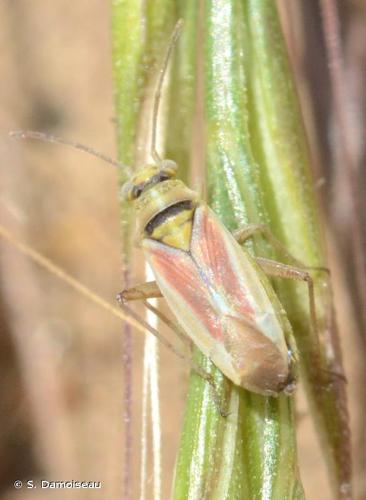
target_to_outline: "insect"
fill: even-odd
[[[173,162],[164,160],[156,165],[147,166],[123,186],[126,199],[134,201],[143,250],[156,278],[156,283],[144,284],[121,293],[120,302],[163,295],[181,327],[194,342],[234,384],[260,394],[275,395],[291,383],[291,355],[286,340],[289,334],[289,325],[283,319],[280,305],[263,272],[203,201],[180,181],[174,179],[177,167]]]
[[[254,259],[240,244],[258,230],[267,231],[262,226],[248,225],[232,235],[200,197],[175,177],[178,167],[174,161],[162,159],[156,149],[156,134],[160,97],[164,78],[172,49],[181,29],[181,23],[177,23],[158,80],[153,104],[151,153],[154,163],[143,167],[125,183],[122,189],[122,195],[125,200],[134,203],[138,237],[146,258],[154,273],[156,281],[142,284],[121,292],[118,298],[121,306],[141,324],[136,315],[126,304],[131,301],[141,299],[184,340],[192,341],[234,384],[259,394],[275,396],[282,391],[291,392],[293,385],[293,373],[296,360],[296,349],[292,340],[291,327],[264,271],[274,275],[306,281],[309,288],[310,313],[316,329],[316,314],[312,279],[306,270],[289,266],[264,259]],[[164,297],[177,321],[177,325],[145,301],[155,297]],[[38,133],[26,132],[15,135],[66,143],[95,154],[92,149]],[[209,381],[209,376],[199,368],[194,368]],[[160,334],[144,323],[151,332],[161,338]],[[267,232],[273,243],[279,245]]]
[[[292,366],[296,357],[295,349],[291,340],[291,328],[283,313],[283,309],[262,269],[240,244],[253,233],[253,227],[243,228],[235,237],[225,228],[217,217],[198,195],[175,177],[178,167],[174,161],[162,159],[156,149],[156,125],[161,89],[171,50],[180,30],[178,25],[173,34],[172,39],[158,83],[154,101],[151,154],[154,162],[143,167],[122,187],[123,199],[134,203],[137,225],[137,237],[143,249],[145,257],[153,271],[156,281],[143,284],[122,292],[118,298],[122,307],[133,300],[164,297],[177,320],[178,326],[174,328],[181,337],[187,336],[234,384],[263,395],[275,395],[284,390],[290,391],[293,386]],[[261,264],[274,274],[303,279],[309,283],[310,309],[315,320],[315,310],[311,279],[307,272],[262,260]]]

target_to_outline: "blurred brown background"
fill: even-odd
[[[9,140],[8,131],[16,129],[42,130],[85,143],[114,157],[113,99],[110,40],[110,4],[99,0],[81,0],[77,2],[37,0],[8,0],[0,3],[0,185],[1,223],[110,302],[122,286],[119,241],[119,218],[117,202],[117,177],[113,167],[64,146]],[[0,438],[0,497],[8,500],[59,499],[123,499],[123,363],[121,322],[78,295],[60,281],[26,259],[8,244],[1,241],[0,266],[1,361]],[[338,235],[337,243],[329,246],[349,392],[354,443],[355,481],[359,499],[366,499],[363,456],[364,370],[362,363],[364,350],[354,319],[357,314],[342,257],[352,258],[346,245],[349,225],[349,201],[338,169],[334,122],[318,1],[280,1],[279,5],[304,108],[320,191]],[[346,62],[347,85],[351,106],[349,124],[352,130],[352,153],[359,167],[365,157],[366,3],[361,1],[339,1]],[[160,358],[161,378],[163,498],[168,498],[184,405],[187,367],[162,347]],[[299,396],[299,448],[302,474],[308,499],[331,500],[323,465],[306,406]],[[138,480],[140,441],[142,358],[143,341],[138,332],[134,337],[133,387],[133,498],[139,498]],[[50,490],[14,489],[13,480],[102,480],[102,490]]]

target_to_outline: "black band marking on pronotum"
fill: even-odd
[[[175,204],[168,207],[164,210],[156,215],[147,225],[145,229],[146,233],[150,235],[153,233],[154,229],[163,223],[169,218],[176,215],[182,211],[191,209],[193,206],[192,200],[186,200]]]

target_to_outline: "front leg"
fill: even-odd
[[[139,300],[145,300],[155,298],[161,298],[162,294],[156,282],[152,281],[153,282],[146,282],[130,288],[124,290],[117,295],[117,299],[119,303],[125,303],[130,301]]]
[[[155,281],[143,283],[122,291],[117,296],[117,300],[121,306],[125,306],[127,302],[139,300],[143,301],[145,307],[153,313],[175,333],[179,337],[182,342],[192,349],[192,341],[178,324],[170,319],[165,314],[148,302],[148,299],[159,298],[164,297]]]

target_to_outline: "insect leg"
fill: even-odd
[[[121,320],[125,321],[142,333],[144,333],[146,328],[146,322],[142,323],[141,318],[134,312],[130,313],[128,308],[122,308],[123,311],[106,301],[101,297],[48,259],[44,256],[24,243],[22,243],[19,239],[0,224],[0,237],[6,240],[21,252],[43,268],[89,300]],[[128,309],[128,313],[126,315],[126,309]]]
[[[315,335],[315,340],[318,341],[319,337],[319,331],[316,312],[314,286],[314,282],[309,272],[303,268],[299,268],[276,262],[268,259],[257,257],[256,260],[265,273],[271,276],[276,277],[292,279],[306,282],[308,286],[309,302],[309,308],[313,331]],[[346,384],[347,380],[342,370],[327,369],[319,366],[318,369],[328,378],[330,377],[332,381],[339,380]],[[326,268],[320,268],[320,270],[326,271]]]
[[[244,243],[248,239],[258,233],[263,235],[267,241],[271,244],[273,248],[277,250],[289,261],[295,266],[306,270],[323,272],[329,275],[330,273],[329,269],[325,267],[311,267],[304,264],[290,253],[282,243],[274,236],[269,227],[264,224],[249,224],[233,232],[233,234],[236,240],[240,243]]]
[[[135,286],[128,289],[124,290],[117,295],[117,299],[119,303],[124,303],[135,300],[144,300],[152,298],[161,298],[162,294],[155,280],[150,282],[146,282]]]
[[[42,267],[80,293],[89,300],[95,303],[118,318],[128,322],[132,326],[142,332],[147,330],[158,338],[158,340],[173,352],[180,358],[188,362],[194,371],[211,385],[213,392],[214,401],[222,417],[227,415],[220,405],[220,400],[213,377],[209,374],[193,361],[191,357],[182,353],[177,349],[156,330],[125,304],[123,300],[120,301],[120,305],[123,312],[113,306],[103,299],[77,280],[36,251],[21,242],[0,224],[0,236],[16,247],[19,251],[27,256]],[[155,297],[162,296],[155,282],[151,282],[146,285],[157,294]],[[135,287],[135,293],[136,294],[139,287]],[[145,292],[148,287],[144,287]]]
[[[193,344],[191,340],[185,332],[179,325],[179,324],[173,321],[158,309],[151,304],[147,301],[144,301],[144,306],[152,312],[163,322],[179,337],[181,341],[185,344],[191,349],[192,349]]]
[[[149,332],[156,336],[165,346],[171,350],[180,358],[188,362],[195,373],[210,384],[212,391],[214,402],[221,416],[225,417],[229,414],[222,408],[221,399],[217,391],[216,385],[212,376],[203,369],[189,356],[180,351],[154,328],[145,321],[140,318],[135,312],[126,305],[126,302],[134,300],[143,300],[145,306],[156,315],[168,326],[174,331],[181,340],[191,348],[192,343],[184,331],[177,324],[172,321],[163,313],[147,302],[147,298],[152,298],[163,297],[156,282],[148,282],[119,293],[117,299],[121,308],[127,311],[135,318],[139,320],[146,328]]]
[[[192,343],[186,333],[182,330],[178,324],[170,319],[163,313],[147,301],[147,299],[163,297],[159,288],[156,282],[154,281],[144,283],[123,291],[117,295],[118,302],[125,304],[130,301],[138,300],[142,300],[146,308],[152,312],[176,334],[184,344],[188,345],[190,349],[192,347]]]
[[[313,330],[317,335],[319,331],[316,316],[314,285],[312,278],[307,271],[313,271],[322,272],[326,274],[328,278],[328,286],[331,291],[331,284],[329,279],[330,271],[327,267],[323,267],[307,266],[292,255],[278,239],[274,236],[269,227],[263,224],[249,224],[234,232],[234,236],[239,243],[242,243],[257,233],[262,234],[272,246],[277,250],[289,261],[294,265],[290,266],[266,259],[261,258],[257,258],[257,261],[268,275],[304,281],[308,283],[310,311]],[[319,367],[319,370],[331,377],[346,382],[345,374],[338,371],[324,369]],[[328,316],[328,324],[331,324],[332,306],[329,305],[330,313]]]
[[[291,266],[268,259],[257,256],[256,261],[264,271],[267,274],[273,277],[277,277],[291,279],[306,282],[308,287],[309,303],[309,308],[312,325],[314,333],[318,339],[318,328],[316,310],[314,288],[314,282],[309,272],[304,268]]]
[[[188,362],[191,366],[194,371],[203,378],[208,381],[211,376],[203,370],[202,370],[200,366],[195,363],[192,358],[179,350],[156,329],[150,325],[147,321],[143,320],[133,309],[126,305],[125,301],[120,299],[121,293],[117,298],[121,309],[125,312],[144,328],[153,335],[166,347],[170,350],[178,357],[183,360]]]
[[[222,399],[217,389],[215,381],[212,375],[207,372],[203,369],[202,369],[200,365],[196,363],[190,358],[190,363],[194,372],[209,384],[211,389],[213,401],[219,413],[223,417],[228,417],[230,413],[222,406]]]

